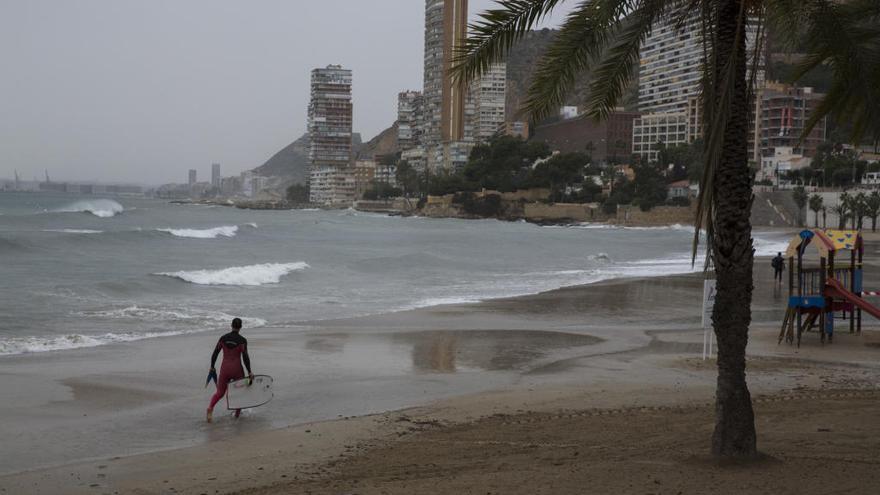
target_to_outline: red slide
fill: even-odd
[[[826,296],[843,299],[859,308],[878,319],[880,319],[880,309],[870,304],[862,298],[857,296],[853,293],[841,285],[839,281],[832,279],[828,279],[826,282]]]

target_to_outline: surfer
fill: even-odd
[[[223,351],[223,359],[219,375],[216,379],[217,389],[211,400],[206,413],[207,422],[211,423],[213,410],[216,404],[227,392],[228,384],[232,381],[244,378],[245,374],[242,365],[242,360],[248,373],[248,377],[252,380],[254,376],[251,370],[250,360],[247,349],[247,340],[239,334],[242,327],[242,319],[234,318],[231,325],[232,331],[222,336],[217,343],[211,357],[211,364],[210,373],[216,376],[215,363],[220,352]],[[235,418],[240,417],[240,409],[235,409]]]

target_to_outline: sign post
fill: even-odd
[[[706,279],[704,282],[704,288],[702,306],[702,326],[704,330],[703,341],[703,350],[702,357],[704,361],[713,353],[714,333],[712,326],[712,316],[714,309],[716,293],[716,279]]]

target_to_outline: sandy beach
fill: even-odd
[[[768,260],[758,260],[749,357],[749,382],[756,405],[760,449],[766,458],[752,465],[718,466],[707,458],[713,420],[714,362],[700,360],[703,332],[700,326],[701,275],[617,280],[523,297],[349,319],[299,323],[283,328],[261,328],[247,334],[258,371],[274,374],[279,383],[276,400],[236,421],[222,414],[212,426],[202,423],[206,393],[191,383],[203,375],[208,361],[199,352],[213,337],[199,334],[70,352],[0,359],[4,388],[1,493],[256,493],[375,494],[386,493],[875,493],[878,481],[876,452],[880,451],[880,335],[876,321],[866,317],[866,330],[858,336],[839,329],[832,346],[822,346],[816,334],[807,335],[800,349],[776,342],[786,294],[772,285]],[[867,287],[878,286],[877,243],[868,244]],[[331,360],[337,367],[319,377],[301,374],[311,360]]]

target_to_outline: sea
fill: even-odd
[[[242,317],[246,328],[290,326],[312,321],[392,312],[444,304],[474,303],[489,299],[532,294],[564,287],[626,277],[650,277],[686,273],[702,268],[691,264],[692,227],[624,228],[598,224],[546,227],[520,222],[399,217],[348,210],[254,211],[219,206],[181,205],[150,199],[107,198],[31,193],[0,193],[0,356],[68,351],[73,349],[223,329],[233,317]],[[787,237],[783,232],[754,232],[757,255],[769,255],[785,249]]]

